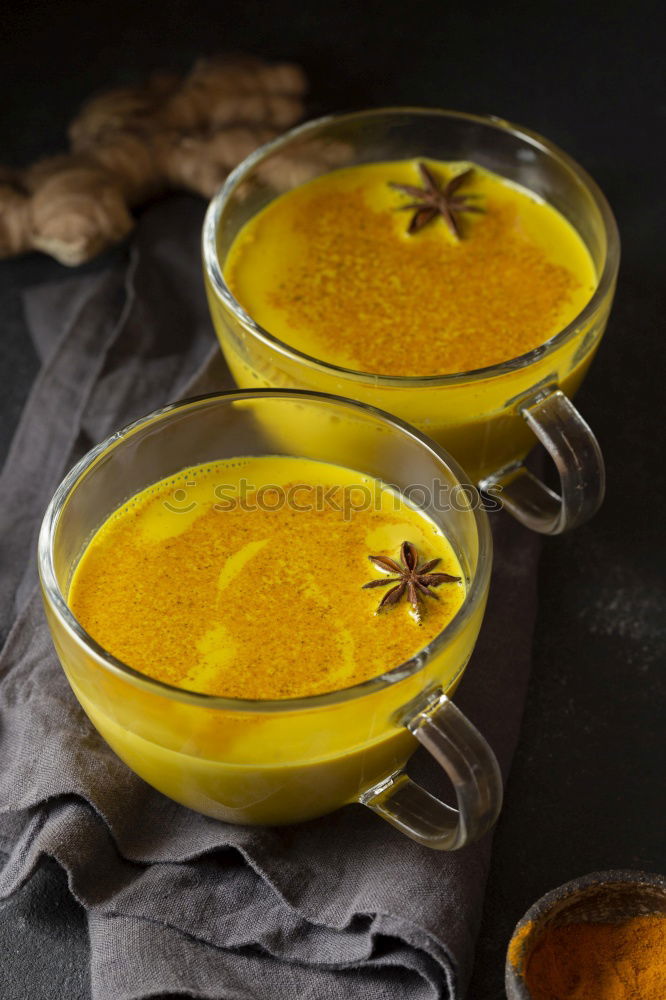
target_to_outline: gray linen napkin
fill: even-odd
[[[201,203],[184,197],[156,206],[143,215],[127,261],[101,273],[33,290],[26,297],[26,315],[42,364],[0,480],[0,627],[7,636],[0,660],[0,846],[7,858],[0,875],[0,896],[7,896],[28,880],[44,854],[53,857],[66,870],[71,890],[88,911],[92,990],[95,1000],[135,1000],[167,994],[239,1000],[343,1000],[359,994],[371,1000],[461,1000],[469,979],[492,838],[453,854],[437,854],[411,842],[360,806],[349,806],[327,817],[294,827],[271,829],[235,827],[195,814],[161,796],[132,774],[98,737],[72,695],[53,651],[36,588],[35,546],[40,517],[62,475],[89,446],[132,418],[185,395],[231,385],[213,336],[201,284],[198,240],[202,217]],[[537,539],[502,515],[493,515],[496,555],[490,604],[480,641],[456,700],[490,741],[506,774],[517,737],[527,681],[536,598]],[[435,793],[447,794],[444,776],[425,753],[418,752],[409,770]]]

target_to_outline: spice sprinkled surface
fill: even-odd
[[[420,219],[428,222],[414,235],[407,233],[398,188],[414,189],[422,182],[421,159],[358,166],[334,171],[278,197],[246,224],[234,241],[225,264],[225,277],[238,301],[269,333],[305,354],[354,370],[391,375],[436,375],[473,370],[512,359],[542,344],[572,320],[591,297],[596,283],[594,267],[583,241],[562,215],[527,191],[477,166],[466,163],[424,162],[443,189],[456,178],[465,178],[465,188],[452,194],[468,207],[451,215],[461,239],[425,205]]]
[[[102,526],[84,553],[74,575],[68,598],[73,613],[96,641],[122,661],[152,677],[183,688],[233,697],[266,699],[305,696],[350,686],[385,672],[415,655],[452,620],[465,598],[464,574],[448,540],[430,519],[389,488],[352,470],[305,459],[269,456],[188,469],[136,496]],[[376,616],[376,594],[362,588],[368,576],[368,553],[392,556],[406,539],[429,559],[438,559],[438,570],[458,579],[441,590],[420,627],[407,602]],[[371,498],[363,510],[358,499]]]

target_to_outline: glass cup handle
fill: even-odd
[[[522,401],[519,407],[521,414],[553,460],[560,477],[561,491],[558,495],[519,463],[502,470],[483,480],[479,485],[481,490],[501,486],[501,502],[514,517],[532,530],[545,534],[558,534],[576,527],[589,519],[601,505],[605,490],[605,467],[600,447],[592,430],[566,395],[558,388],[541,391],[530,399]]]
[[[479,732],[445,694],[437,691],[424,708],[412,715],[403,723],[438,762],[450,778],[457,797],[457,809],[442,802],[412,780],[401,770],[382,780],[363,794],[358,800],[412,839],[428,847],[441,850],[455,850],[479,838],[492,827],[500,811],[502,799],[502,779],[494,753]]]

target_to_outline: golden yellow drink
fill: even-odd
[[[434,639],[456,615],[466,597],[466,573],[448,539],[433,521],[380,481],[346,468],[309,459],[270,456],[238,459],[188,469],[141,492],[109,517],[93,537],[76,566],[66,600],[90,636],[105,650],[145,676],[188,691],[233,698],[262,700],[300,698],[357,685],[405,662]],[[375,696],[376,730],[363,699],[326,709],[325,723],[321,714],[220,712],[167,700],[156,710],[154,699],[138,689],[119,706],[117,678],[103,673],[88,691],[78,680],[93,666],[77,663],[71,652],[61,658],[77,696],[102,736],[135,771],[166,794],[203,812],[240,822],[272,823],[307,818],[356,799],[363,788],[400,767],[414,739],[401,727],[386,728],[385,710],[397,697],[396,707],[424,688],[422,676]],[[430,595],[421,590],[413,608],[406,588],[399,602],[376,611],[381,597],[397,585],[364,587],[396,576],[381,565],[381,559],[399,559],[404,541],[417,549],[420,564],[429,563]],[[446,690],[454,687],[476,635],[482,607],[456,641],[433,658],[429,676]],[[307,759],[299,759],[298,746],[308,746]]]
[[[278,339],[305,354],[337,366],[380,375],[433,376],[475,370],[507,361],[539,346],[569,323],[582,309],[594,291],[596,277],[591,258],[581,238],[560,213],[524,189],[472,164],[402,161],[357,166],[328,173],[279,197],[242,227],[229,252],[224,271],[230,290],[251,316]],[[442,189],[451,179],[467,175],[460,191],[468,199],[457,220],[458,236],[439,214],[416,232],[409,233],[409,216],[415,214],[419,196],[402,190],[408,186],[428,193],[419,169],[423,162]]]
[[[599,316],[542,357],[537,350],[581,314],[597,286],[598,274],[585,241],[562,213],[529,190],[472,163],[412,159],[359,165],[329,172],[276,198],[246,222],[218,257],[228,289],[266,336],[248,331],[207,277],[211,312],[225,356],[237,383],[243,388],[294,387],[338,393],[387,409],[428,433],[452,452],[475,482],[522,457],[535,441],[516,404],[540,386],[558,386],[570,396],[576,391],[590,362],[599,331]],[[417,233],[407,232],[410,217],[418,208],[418,199],[398,188],[424,186],[420,166],[424,163],[442,189],[456,176],[472,171],[461,190],[469,207],[456,215],[459,235],[455,235],[442,217],[435,217]],[[531,352],[535,352],[529,366],[511,362]]]

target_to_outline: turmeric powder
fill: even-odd
[[[575,923],[547,928],[527,958],[525,978],[531,1000],[663,1000],[666,996],[666,915],[637,916],[618,924],[604,923]]]
[[[395,376],[427,376],[469,371],[504,362],[538,347],[566,326],[586,305],[596,286],[595,268],[581,237],[560,213],[522,188],[485,169],[465,163],[427,162],[442,186],[465,173],[469,178],[464,189],[470,202],[458,221],[461,239],[439,218],[417,232],[412,230],[404,209],[414,212],[413,201],[397,189],[419,182],[420,159],[364,164],[332,171],[275,199],[241,228],[225,260],[225,277],[233,294],[250,315],[274,336],[306,355],[356,371]]]
[[[309,696],[367,681],[416,654],[451,621],[464,601],[463,573],[450,542],[424,514],[378,482],[341,466],[284,456],[243,457],[188,469],[141,492],[108,519],[91,541],[77,566],[67,599],[75,616],[98,642],[132,667],[158,680],[191,690],[232,697],[265,699]],[[420,625],[406,600],[377,615],[378,590],[362,586],[372,577],[384,579],[367,559],[372,552],[396,558],[404,538],[413,541],[425,562],[434,557],[451,579],[429,603]],[[353,496],[353,516],[342,515]]]

